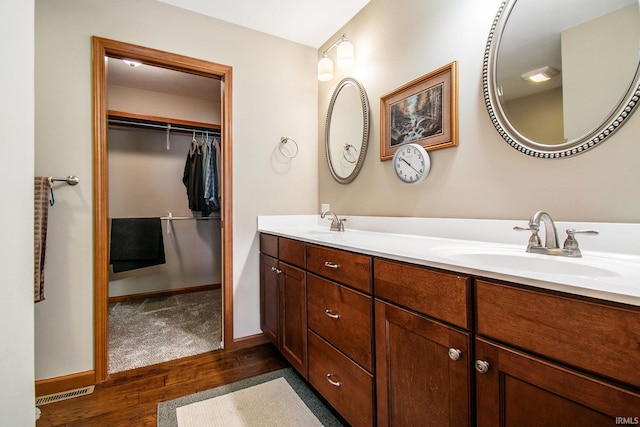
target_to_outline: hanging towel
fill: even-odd
[[[162,230],[160,218],[125,218],[111,219],[111,239],[110,262],[113,266],[113,272],[119,272],[142,268],[166,263]]]
[[[46,246],[48,219],[49,197],[52,185],[51,177],[35,177],[34,198],[34,281],[34,302],[38,302],[45,299],[44,292],[45,266],[46,256]]]

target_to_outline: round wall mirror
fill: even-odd
[[[368,144],[369,128],[369,105],[365,90],[359,82],[352,78],[345,78],[337,86],[332,96],[328,110],[325,133],[325,149],[329,168],[334,179],[340,183],[345,184],[352,182],[358,174],[363,164]]]
[[[600,144],[627,121],[640,99],[640,8],[638,0],[507,0],[502,2],[490,32],[485,53],[483,79],[485,103],[493,123],[500,134],[511,146],[528,155],[545,158],[560,158],[579,154]]]

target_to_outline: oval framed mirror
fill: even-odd
[[[362,167],[367,150],[369,134],[370,112],[367,96],[363,86],[353,78],[345,78],[337,86],[332,96],[328,109],[325,131],[325,150],[329,168],[334,179],[339,183],[348,184],[356,178]]]
[[[483,87],[486,106],[496,130],[511,146],[527,155],[544,158],[562,158],[577,155],[599,145],[623,125],[635,110],[640,98],[640,6],[638,0],[505,0],[501,4],[491,29],[486,47],[483,66]]]

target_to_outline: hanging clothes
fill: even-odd
[[[182,181],[186,188],[189,206],[189,209],[196,211],[201,211],[205,210],[204,187],[202,167],[203,166],[201,149],[194,136],[186,159]]]
[[[209,144],[209,141],[206,148],[207,154],[204,160],[204,167],[203,167],[205,186],[205,204],[207,205],[208,211],[207,215],[213,211],[220,210],[219,175],[219,138],[213,138]]]
[[[217,137],[212,140],[212,147],[215,153],[215,158],[213,161],[215,177],[214,181],[215,185],[214,203],[219,210],[221,206],[221,197],[222,193],[221,188],[221,163],[222,159],[220,139]]]

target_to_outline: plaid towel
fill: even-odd
[[[49,196],[52,184],[51,177],[35,177],[34,198],[34,280],[34,301],[38,302],[45,299],[44,294],[45,266],[46,254],[46,244],[48,220]]]

